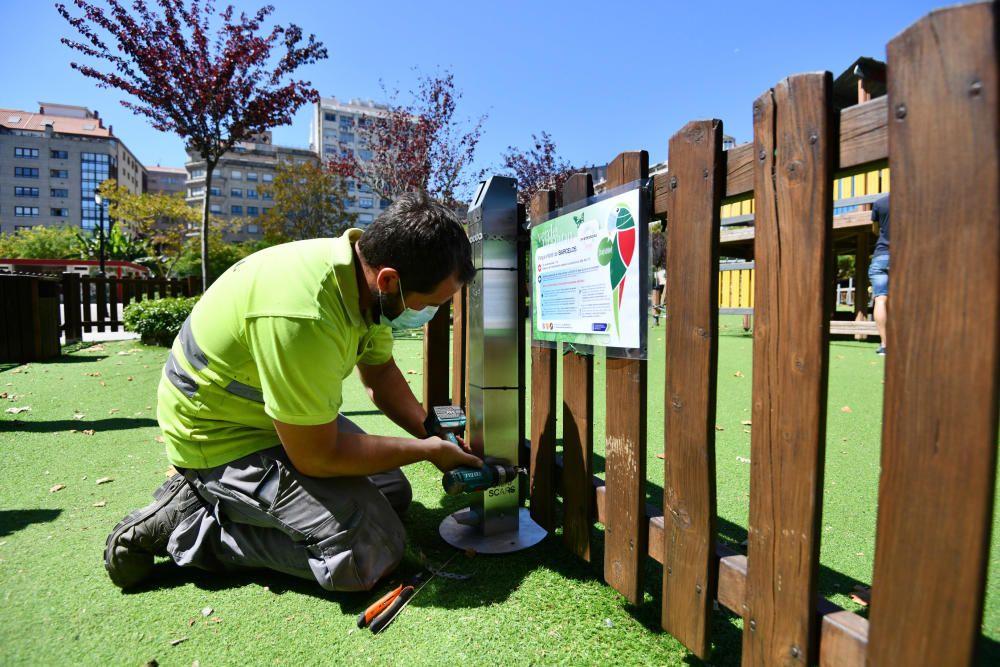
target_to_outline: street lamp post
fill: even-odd
[[[99,193],[95,192],[94,199],[99,211],[99,276],[105,277],[105,244],[104,219],[103,198]]]

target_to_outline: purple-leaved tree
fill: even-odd
[[[79,41],[65,37],[60,41],[81,54],[106,63],[106,69],[74,62],[70,65],[105,88],[116,88],[129,96],[120,103],[147,120],[158,130],[177,134],[207,163],[201,225],[202,289],[209,287],[208,251],[210,196],[213,171],[222,155],[236,144],[273,127],[290,123],[294,112],[305,103],[318,100],[318,94],[309,81],[293,80],[290,75],[299,67],[328,57],[325,47],[310,34],[303,43],[303,31],[296,25],[264,27],[264,22],[275,10],[270,4],[251,15],[236,12],[231,4],[217,14],[212,1],[155,0],[155,6],[142,0],[134,0],[129,8],[117,0],[107,0],[101,5],[83,0],[72,0],[80,15],[73,15],[64,3],[55,4],[58,11],[83,38]]]
[[[556,190],[557,206],[562,206],[561,187],[572,174],[584,171],[586,169],[573,167],[567,162],[558,156],[555,144],[551,137],[546,131],[542,131],[539,136],[532,134],[532,148],[526,151],[510,146],[502,155],[502,167],[503,172],[516,178],[518,183],[518,202],[526,205],[535,193],[542,189]]]

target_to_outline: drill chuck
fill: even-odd
[[[448,495],[456,495],[462,493],[470,493],[484,490],[512,482],[516,479],[518,474],[525,471],[523,468],[507,464],[487,463],[480,468],[460,467],[446,473],[442,480],[443,488]]]

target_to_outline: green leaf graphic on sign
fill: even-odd
[[[604,238],[598,243],[598,253],[597,257],[599,265],[604,266],[608,265],[611,261],[614,250],[613,245],[610,239]]]

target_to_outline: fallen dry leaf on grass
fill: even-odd
[[[160,435],[156,436],[155,436],[154,440],[158,443],[163,444],[165,443],[165,439]]]
[[[660,459],[664,459],[665,457],[666,456],[662,453],[658,453],[657,455],[656,453],[656,458]]]
[[[84,435],[91,436],[95,435],[95,430],[93,429],[85,429],[80,432],[84,434]]]
[[[102,508],[106,506],[106,501],[102,500],[95,502],[92,507],[98,508]]]
[[[127,381],[132,381],[135,379],[131,376],[126,377]]]
[[[843,413],[851,413],[852,409],[848,406],[845,405],[839,410]]]
[[[413,375],[417,373],[417,371],[412,369],[410,369],[405,372],[408,374]]]
[[[111,408],[108,414],[114,414],[120,412],[120,409],[118,408]]]
[[[53,486],[49,489],[50,494],[51,493],[55,493],[67,487],[63,484],[57,484]]]
[[[15,415],[27,411],[31,411],[30,406],[25,406],[21,407],[15,407],[6,409],[4,413],[11,414]]]
[[[741,371],[737,371],[734,373],[734,377],[740,378],[744,377],[744,375]]]
[[[172,646],[176,646],[188,640],[188,637],[182,637],[171,641],[170,644]]]
[[[749,426],[752,425],[752,421],[750,420],[743,420],[742,419],[741,424],[745,426]]]
[[[737,462],[748,464],[751,462],[751,459],[745,457],[739,456],[736,457]]]
[[[110,477],[103,477],[96,480],[96,484],[99,485],[105,484],[114,481],[114,479]]]
[[[165,472],[165,477],[170,478],[179,473],[177,471],[173,466],[170,466]]]
[[[715,430],[718,431],[723,431],[726,429],[720,425],[715,425]]]
[[[83,420],[85,417],[85,415],[81,413],[74,413],[72,417],[72,419],[77,420]]]
[[[99,377],[101,376],[100,372],[90,372],[92,373],[87,373],[88,376],[95,377]]]
[[[857,604],[864,606],[868,606],[870,603],[871,588],[860,585],[854,585],[854,591],[850,595],[850,599]]]

